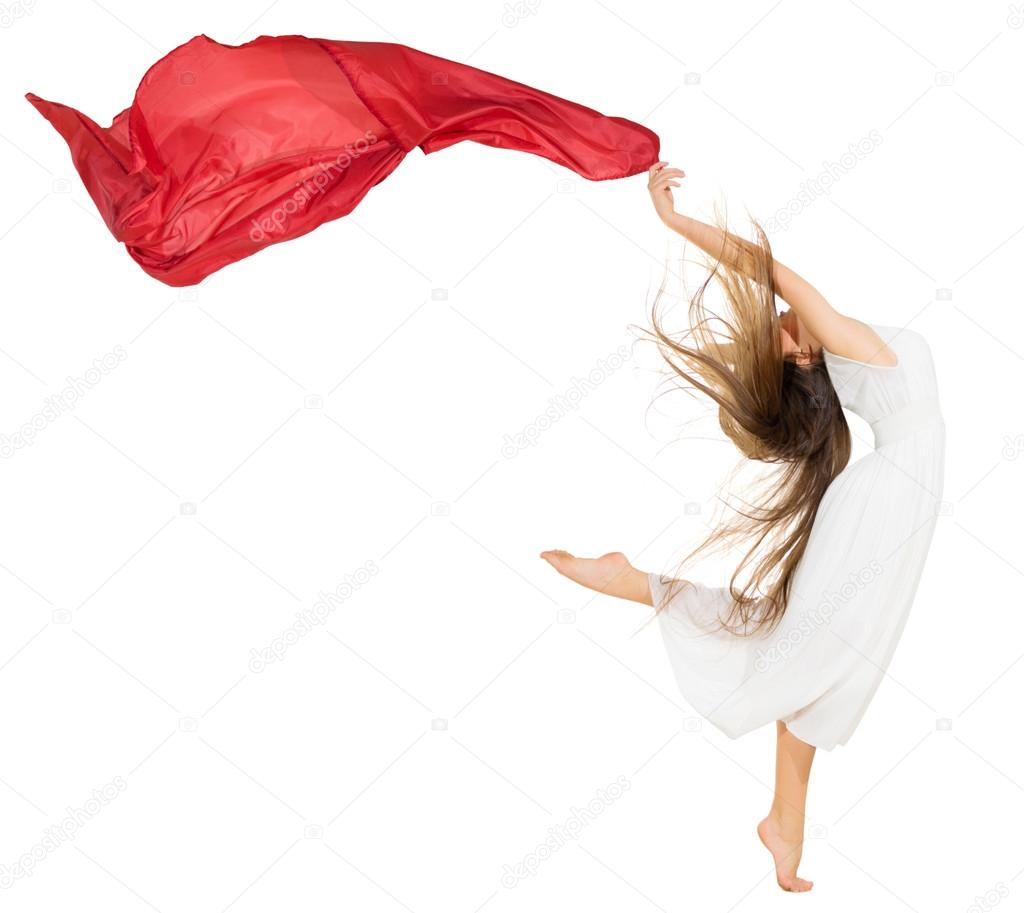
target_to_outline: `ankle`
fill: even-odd
[[[653,599],[648,574],[630,565],[628,571],[627,593],[623,597],[633,601],[653,607]]]
[[[778,810],[774,808],[769,812],[768,818],[772,825],[785,839],[795,841],[802,841],[805,824],[804,816],[791,810]]]

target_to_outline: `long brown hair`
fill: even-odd
[[[676,338],[663,326],[662,303],[666,284],[663,280],[651,310],[650,332],[673,376],[711,399],[718,407],[719,426],[745,458],[778,466],[758,486],[751,501],[689,553],[679,571],[700,554],[740,546],[746,550],[729,581],[733,607],[720,624],[735,634],[749,635],[762,628],[773,629],[783,617],[790,595],[794,574],[803,554],[821,498],[831,481],[848,463],[851,447],[849,427],[821,356],[804,366],[783,355],[776,307],[771,246],[762,227],[753,219],[756,242],[743,242],[739,255],[723,256],[729,243],[723,219],[715,219],[723,230],[723,248],[706,262],[709,273],[689,302],[689,331]],[[717,280],[727,308],[725,314],[713,314],[703,300],[711,282]],[[659,610],[688,582],[676,572]]]

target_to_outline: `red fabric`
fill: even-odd
[[[464,140],[541,155],[591,180],[617,179],[646,170],[658,159],[659,137],[641,125],[599,112],[496,75],[397,44],[319,40],[299,36],[261,37],[235,48],[199,35],[156,62],[143,77],[132,104],[105,129],[74,109],[30,94],[26,97],[68,142],[74,164],[111,232],[146,272],[172,286],[192,285],[224,266],[346,214],[416,146],[428,154]]]

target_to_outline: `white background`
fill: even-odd
[[[1020,748],[1021,639],[1022,295],[1024,11],[1003,3],[757,2],[391,2],[37,2],[23,15],[1,8],[0,251],[3,273],[0,433],[13,434],[69,383],[119,345],[127,356],[24,448],[0,461],[0,700],[0,865],[12,867],[73,809],[120,776],[125,787],[24,877],[8,877],[0,902],[9,911],[272,911],[771,910],[775,909],[965,911],[981,896],[1019,910],[1024,771]],[[225,269],[192,290],[172,290],[144,274],[107,232],[76,175],[63,141],[21,96],[27,91],[76,106],[104,125],[129,103],[140,76],[160,56],[200,32],[230,44],[268,33],[400,42],[510,77],[655,129],[665,158],[689,172],[678,206],[701,216],[726,199],[734,226],[791,207],[791,226],[772,235],[776,253],[857,318],[921,331],[933,345],[949,436],[945,509],[914,609],[889,673],[853,740],[814,763],[804,872],[817,886],[800,902],[779,892],[753,828],[770,804],[774,733],[770,726],[734,742],[697,721],[677,693],[658,633],[641,607],[591,595],[557,576],[536,555],[553,546],[591,555],[621,548],[643,569],[666,569],[703,533],[734,452],[688,396],[667,395],[650,345],[635,343],[667,259],[681,252],[651,210],[643,176],[591,184],[542,159],[467,143],[427,157],[415,152],[347,218]],[[377,572],[278,660],[255,672],[249,659],[368,562]],[[620,776],[630,787],[517,885],[501,877]],[[633,355],[511,458],[501,448],[622,345]],[[801,189],[874,129],[882,141],[816,200],[791,205]],[[870,433],[853,417],[857,458],[869,449]]]

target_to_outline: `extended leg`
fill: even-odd
[[[758,835],[774,859],[778,883],[784,890],[798,892],[810,890],[813,883],[797,876],[797,869],[802,855],[807,787],[815,748],[795,737],[780,720],[777,725],[776,775],[775,794],[770,813],[758,825]]]
[[[561,574],[590,589],[609,595],[649,605],[653,604],[647,574],[633,567],[624,554],[617,552],[610,553],[596,559],[583,559],[561,550],[550,550],[541,553],[540,557],[546,560]]]

